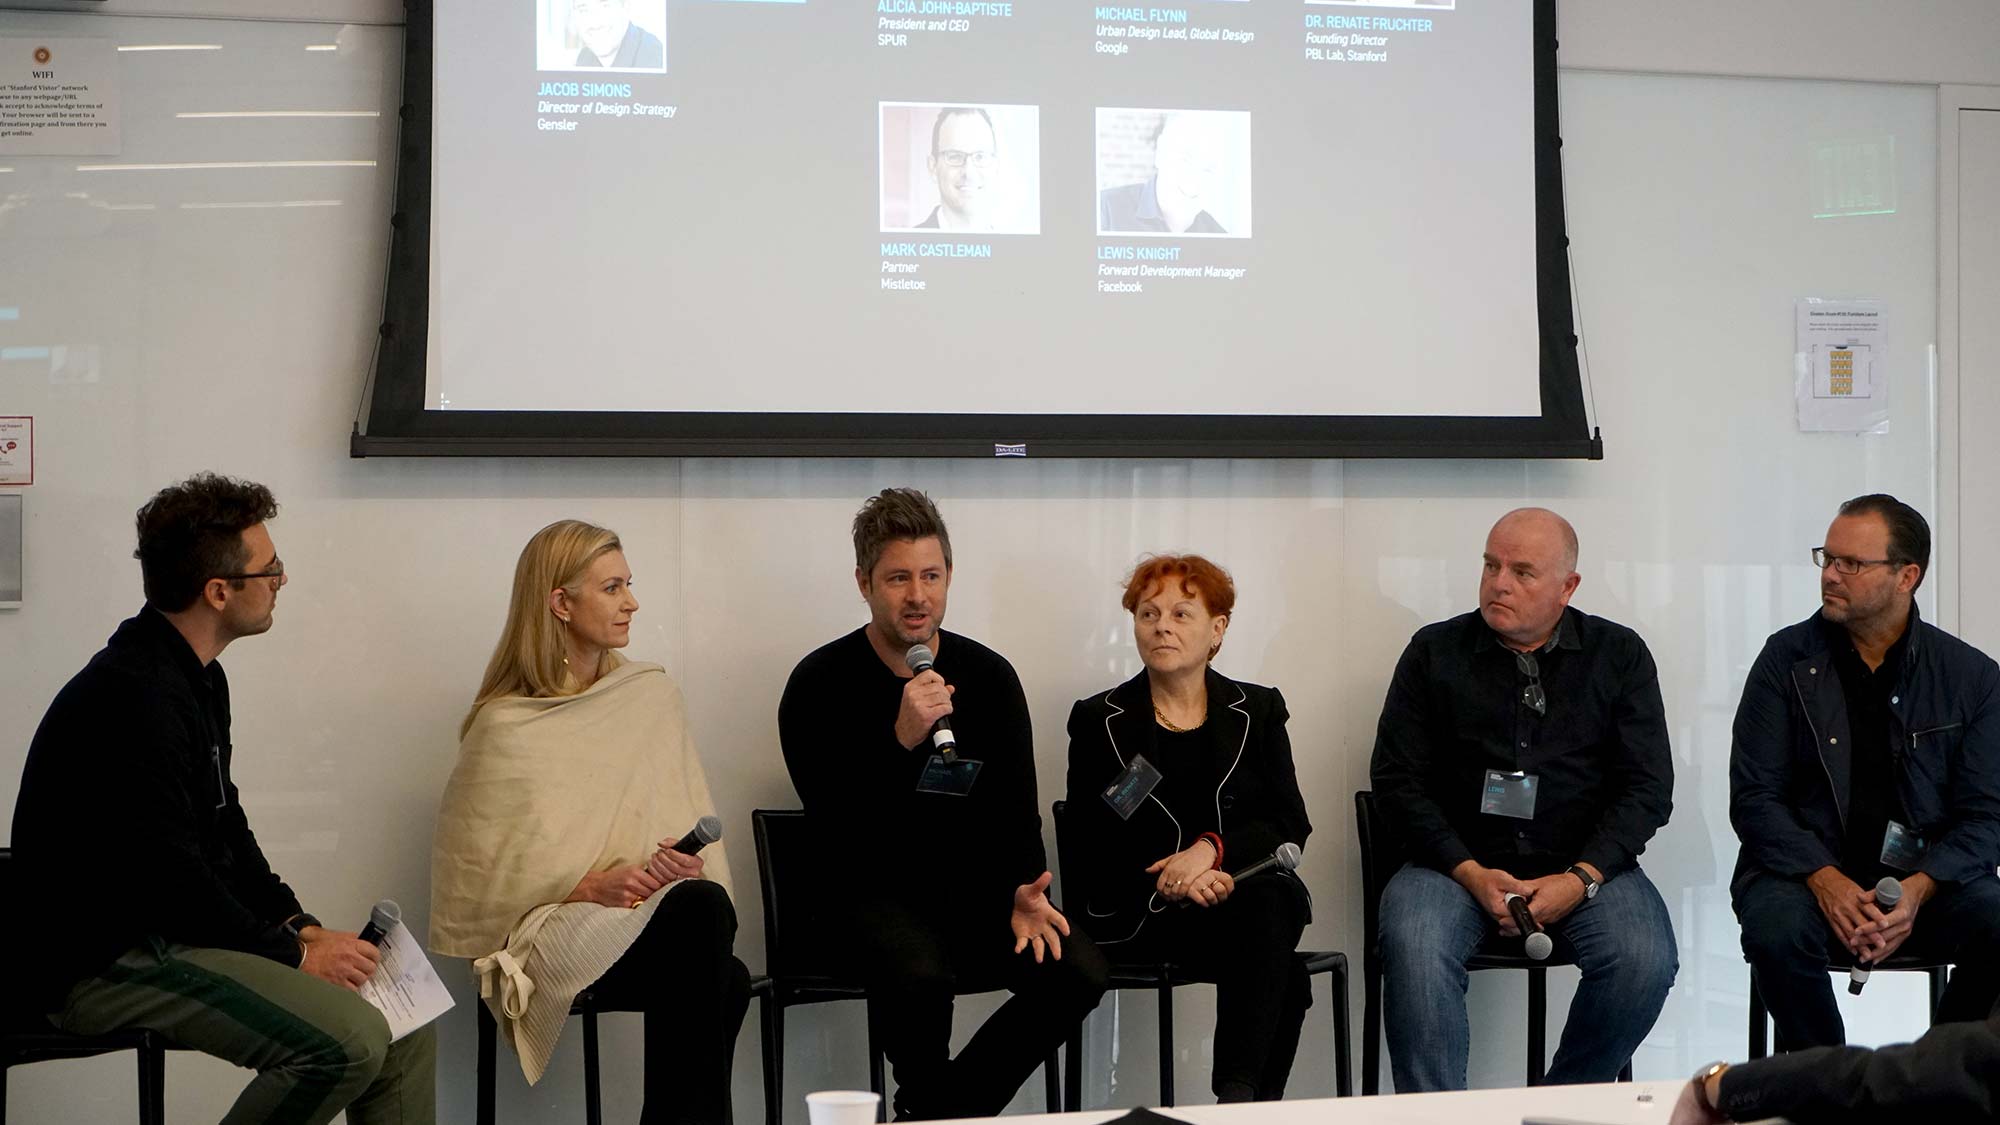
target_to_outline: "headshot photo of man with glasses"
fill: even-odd
[[[1026,106],[921,103],[882,103],[880,110],[882,231],[928,230],[971,233],[1039,234],[1038,107]]]

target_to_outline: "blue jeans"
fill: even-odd
[[[1428,868],[1407,864],[1391,878],[1381,898],[1379,938],[1384,960],[1385,1025],[1397,1093],[1466,1088],[1470,1032],[1465,1002],[1469,959],[1498,927],[1452,877]],[[1547,928],[1560,956],[1572,956],[1583,974],[1546,1080],[1551,1084],[1611,1082],[1651,1030],[1679,968],[1670,917],[1657,891],[1637,867],[1605,883],[1596,898],[1583,901],[1569,916]]]
[[[1757,871],[1740,880],[1732,899],[1742,927],[1742,945],[1759,990],[1777,1027],[1780,1051],[1845,1043],[1844,1025],[1828,973],[1828,963],[1853,963],[1819,908],[1806,882]],[[1936,896],[1924,905],[1899,953],[1955,965],[1935,1023],[1987,1020],[2000,996],[2000,879],[1986,877],[1963,884],[1942,884]]]

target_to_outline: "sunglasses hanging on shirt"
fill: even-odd
[[[1539,715],[1546,715],[1547,699],[1539,678],[1539,664],[1534,654],[1517,652],[1515,658],[1518,671],[1529,678],[1529,682],[1521,687],[1519,699],[1522,704],[1532,709]]]

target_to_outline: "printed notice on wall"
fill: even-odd
[[[1887,433],[1890,425],[1887,402],[1886,311],[1882,301],[1799,298],[1796,303],[1794,374],[1799,429],[1806,432]]]
[[[21,486],[32,485],[34,481],[33,418],[26,416],[0,416],[0,486]]]
[[[121,138],[115,48],[108,39],[0,37],[0,157],[28,155],[116,155],[120,150]]]

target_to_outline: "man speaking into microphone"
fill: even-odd
[[[1901,951],[1957,966],[1936,1016],[1939,1022],[1986,1019],[2000,990],[2000,879],[2000,670],[1991,658],[1922,619],[1913,600],[1929,566],[1930,532],[1925,519],[1907,504],[1878,493],[1845,502],[1811,557],[1819,567],[1822,605],[1812,617],[1770,636],[1749,674],[1736,715],[1731,757],[1731,818],[1742,842],[1731,891],[1756,985],[1775,1020],[1781,1050],[1844,1043],[1844,1027],[1827,973],[1828,961],[1871,966]],[[1893,908],[1877,887],[1901,889]]]
[[[847,870],[832,867],[819,883],[817,931],[833,936],[834,952],[856,968],[868,987],[871,1019],[895,1076],[897,1119],[997,1116],[1023,1082],[1096,1004],[1107,982],[1104,957],[1049,901],[1029,713],[1018,677],[1006,659],[968,637],[941,630],[953,566],[949,535],[932,501],[920,491],[898,487],[869,498],[854,519],[855,583],[871,614],[868,624],[808,654],[793,671],[778,708],[781,748],[822,857],[863,856]],[[949,1055],[954,994],[1000,989],[1014,993],[954,1059]],[[952,752],[935,735],[947,717]]]

